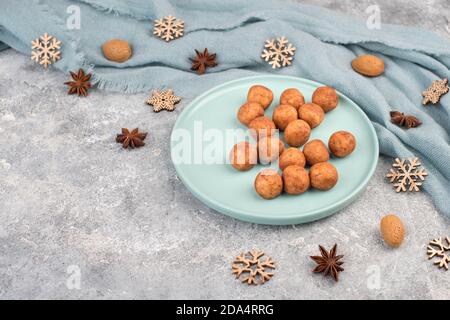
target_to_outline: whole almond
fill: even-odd
[[[366,76],[375,77],[381,75],[385,69],[385,65],[383,60],[375,56],[371,55],[361,55],[353,60],[351,64],[354,70],[359,73]]]
[[[400,218],[395,215],[388,215],[383,217],[380,224],[380,228],[381,234],[385,242],[390,246],[395,248],[400,246],[403,241],[405,231],[404,226]]]
[[[104,43],[102,47],[103,54],[106,59],[117,62],[121,63],[129,59],[132,55],[132,50],[128,42],[124,40],[117,39],[113,39]]]

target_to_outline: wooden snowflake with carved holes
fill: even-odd
[[[448,79],[445,78],[445,79],[433,81],[430,87],[425,90],[422,94],[424,98],[422,102],[424,106],[430,102],[433,104],[437,104],[440,101],[441,97],[449,92]]]
[[[146,102],[148,104],[152,106],[153,106],[153,108],[154,112],[158,112],[162,110],[172,111],[175,110],[175,104],[179,103],[182,99],[174,94],[172,89],[167,89],[169,90],[154,90],[149,98]]]
[[[263,251],[256,250],[252,250],[246,253],[242,253],[234,259],[232,266],[232,271],[236,276],[236,278],[249,285],[258,285],[263,284],[268,281],[273,277],[274,273],[270,271],[275,270],[274,261],[269,257],[262,258],[266,255]]]
[[[285,36],[274,39],[270,39],[265,41],[265,48],[261,54],[261,58],[265,60],[274,69],[283,67],[291,65],[296,49],[288,40]]]
[[[184,32],[184,21],[176,18],[170,15],[160,19],[155,20],[153,34],[162,39],[168,42],[172,40],[183,36]]]
[[[56,38],[45,33],[45,34],[31,42],[32,46],[31,60],[32,60],[40,64],[47,70],[48,66],[60,59],[61,59],[61,52],[59,51],[61,47],[61,42]]]
[[[387,175],[394,187],[397,192],[407,192],[405,191],[415,192],[419,191],[423,181],[428,174],[424,168],[420,168],[421,164],[418,158],[410,159],[408,160],[396,158],[392,166],[393,167]]]
[[[450,251],[450,237],[446,237],[447,246],[444,245],[442,238],[439,238],[431,240],[427,248],[427,254],[429,259],[433,259],[435,257],[439,258],[434,261],[434,264],[438,266],[438,268],[445,268],[445,270],[448,270],[450,261],[450,256],[449,256],[444,252],[449,251]]]

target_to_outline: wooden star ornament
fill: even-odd
[[[149,98],[146,102],[149,105],[153,106],[153,108],[154,112],[158,112],[162,110],[172,111],[175,110],[175,104],[179,103],[182,99],[174,94],[172,89],[167,89],[169,90],[154,90]]]

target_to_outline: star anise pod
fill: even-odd
[[[88,81],[90,80],[92,75],[90,73],[86,74],[85,73],[83,69],[78,69],[80,70],[76,73],[74,72],[70,72],[71,78],[72,76],[73,81],[69,81],[64,83],[64,84],[69,86],[69,89],[68,94],[76,94],[79,96],[85,96],[85,98],[88,94],[88,89],[92,87],[90,82]]]
[[[421,125],[422,123],[419,119],[411,115],[405,115],[404,113],[397,111],[391,111],[390,114],[391,118],[391,122],[400,126],[407,128],[407,129],[416,127]]]
[[[197,51],[199,50],[195,50],[196,54],[196,58],[189,58],[192,63],[191,71],[192,70],[196,70],[199,75],[201,75],[205,73],[206,68],[210,67],[214,67],[217,65],[216,58],[216,54],[211,54],[209,53],[207,48],[205,48],[203,52],[204,53]]]
[[[317,263],[317,265],[313,271],[315,273],[324,273],[324,276],[330,275],[335,281],[338,281],[338,273],[345,270],[341,266],[344,262],[339,260],[343,258],[343,255],[336,255],[337,248],[337,244],[335,244],[329,253],[323,246],[319,245],[320,253],[321,251],[321,256],[310,256],[311,259]]]
[[[123,148],[127,149],[129,147],[133,149],[139,147],[143,146],[146,144],[142,141],[146,138],[147,134],[148,133],[140,133],[137,127],[130,132],[127,128],[122,128],[122,133],[117,135],[116,142],[121,143],[123,144]]]

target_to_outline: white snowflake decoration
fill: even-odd
[[[263,59],[271,65],[273,69],[287,66],[291,65],[296,49],[284,36],[276,39],[272,39],[266,40],[265,44],[265,48],[262,53],[261,58]]]
[[[398,158],[396,158],[394,164],[391,166],[395,169],[390,169],[390,171],[387,175],[397,192],[404,191],[416,191],[414,192],[420,191],[420,187],[428,174],[424,168],[419,168],[421,164],[418,158],[415,158],[411,160],[408,160],[409,164],[405,164],[406,160],[401,160]]]
[[[160,19],[155,20],[153,34],[168,42],[176,38],[182,37],[184,33],[184,21],[176,18],[170,15]]]
[[[59,50],[61,47],[61,42],[56,38],[45,33],[44,35],[32,41],[32,47],[31,60],[32,60],[44,66],[43,67],[47,69],[49,65],[55,62],[61,58],[61,53]]]

